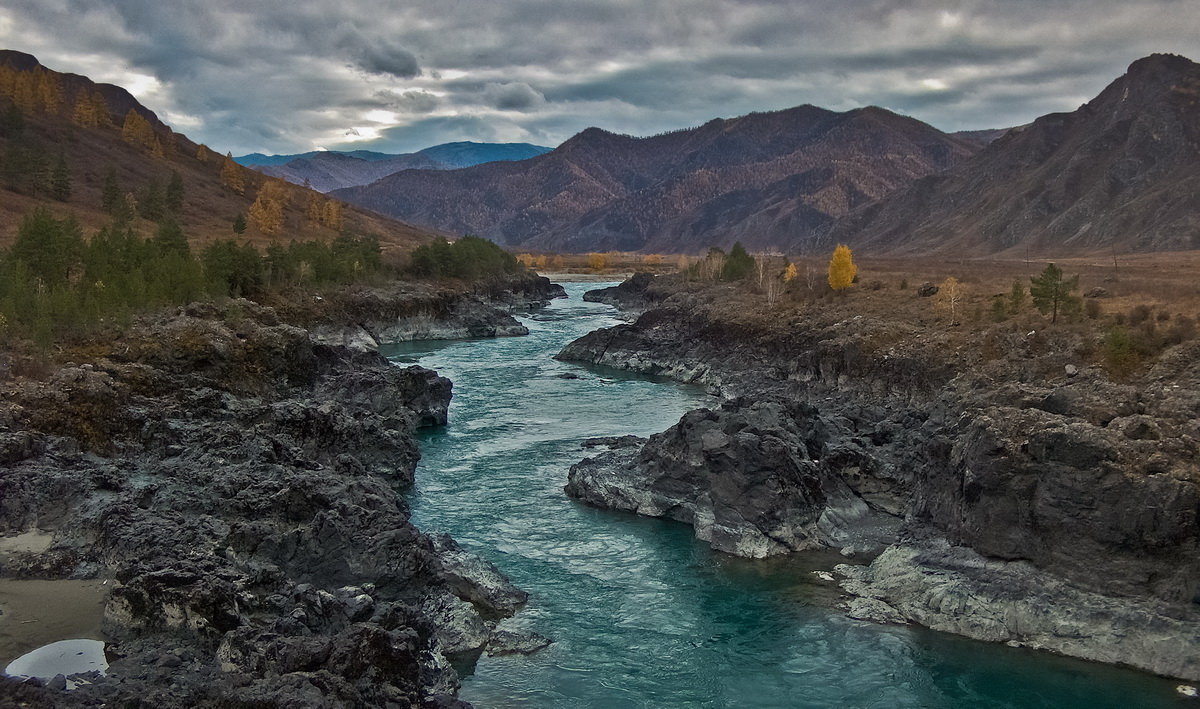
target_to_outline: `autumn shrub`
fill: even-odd
[[[1084,306],[1085,316],[1089,319],[1094,320],[1099,318],[1103,313],[1103,308],[1100,302],[1095,299],[1087,299]]]
[[[1127,320],[1128,324],[1135,327],[1151,318],[1152,310],[1148,305],[1143,304],[1132,307],[1128,313]]]

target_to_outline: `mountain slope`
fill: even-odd
[[[277,234],[270,234],[257,228],[252,218],[244,238],[261,243],[278,239],[333,238],[341,231],[310,217],[311,205],[329,205],[330,199],[315,192],[267,178],[245,168],[231,167],[245,185],[241,193],[232,189],[221,179],[225,158],[171,130],[124,89],[45,69],[32,55],[0,49],[0,112],[17,111],[22,127],[0,129],[0,246],[12,241],[23,216],[36,206],[49,203],[55,211],[75,213],[88,234],[112,220],[103,205],[103,191],[110,172],[115,176],[122,198],[135,208],[144,201],[152,184],[162,191],[176,172],[183,184],[182,206],[176,217],[188,238],[197,243],[235,236],[231,226],[238,215],[247,215],[265,185],[274,183],[275,199],[282,204]],[[377,235],[386,247],[405,248],[433,237],[429,232],[349,206],[341,211],[340,223],[347,233]],[[44,178],[61,155],[71,185],[67,200],[52,200]],[[149,127],[138,136],[122,129],[129,111],[137,112]],[[104,98],[92,121],[80,119],[79,104],[98,95]],[[153,233],[154,223],[138,218],[139,231]]]
[[[1200,65],[1175,55],[1153,55],[1137,61],[1097,97],[1074,112],[1047,115],[990,143],[979,155],[944,174],[928,177],[838,222],[822,245],[843,241],[882,253],[913,254],[934,250],[984,254],[1001,252],[1078,253],[1113,248],[1127,252],[1200,249]]]
[[[791,246],[815,237],[836,218],[911,181],[949,167],[971,155],[977,148],[920,122],[873,107],[838,113],[808,105],[787,110],[712,121],[700,127],[644,138],[619,135],[589,127],[548,154],[517,163],[492,163],[445,173],[422,170],[405,170],[366,186],[336,191],[339,197],[389,215],[452,232],[473,233],[527,248],[576,252],[598,250],[696,251],[739,240],[757,248]]]
[[[463,168],[494,161],[523,160],[549,152],[550,148],[524,143],[492,143],[454,142],[430,147],[415,153],[392,155],[367,151],[316,151],[294,156],[269,156],[253,154],[236,158],[239,163],[254,167],[257,171],[298,184],[307,184],[318,191],[325,192],[340,188],[368,184],[383,177],[404,169],[430,169],[445,170]]]

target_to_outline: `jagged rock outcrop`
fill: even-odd
[[[745,557],[760,558],[774,554],[832,546],[876,551],[890,541],[900,520],[883,512],[875,513],[823,459],[831,433],[812,409],[775,402],[728,401],[716,410],[701,409],[687,413],[676,425],[646,441],[621,441],[610,451],[585,460],[570,469],[566,494],[592,505],[691,523],[698,538],[707,541],[716,549]]]
[[[498,622],[519,610],[527,598],[492,566],[446,538],[431,540],[412,525],[400,490],[412,483],[419,452],[413,435],[418,427],[445,423],[451,382],[422,367],[397,367],[376,353],[314,343],[305,329],[281,322],[276,311],[244,300],[222,306],[198,305],[143,320],[112,342],[99,343],[91,363],[64,367],[46,381],[0,381],[0,535],[40,530],[53,536],[46,551],[9,553],[1,560],[3,576],[115,579],[103,617],[110,661],[108,675],[64,694],[48,688],[22,688],[58,706],[146,704],[160,706],[465,706],[454,697],[459,681],[447,658],[497,648],[535,647],[545,639],[505,629],[492,636]]]
[[[566,296],[562,287],[534,274],[524,274],[478,284],[470,292],[404,284],[385,289],[349,289],[332,297],[335,302],[321,302],[302,309],[291,305],[297,312],[291,319],[307,322],[313,340],[327,344],[342,345],[356,350],[370,351],[386,345],[417,340],[456,339],[519,336],[528,334],[528,329],[517,321],[512,314],[545,305],[552,299]]]

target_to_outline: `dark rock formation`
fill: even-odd
[[[866,552],[890,541],[899,520],[885,513],[874,514],[829,465],[838,457],[821,460],[829,450],[824,444],[834,436],[810,409],[777,403],[729,401],[716,410],[702,409],[687,413],[679,423],[643,444],[637,439],[612,441],[614,449],[571,467],[566,493],[591,505],[691,523],[697,536],[719,550],[747,557],[759,558],[774,554],[828,546],[849,547]]]
[[[53,534],[53,544],[43,552],[6,555],[2,575],[115,579],[104,617],[110,661],[108,676],[49,700],[55,705],[252,706],[456,706],[457,678],[446,657],[488,648],[496,622],[515,613],[527,598],[496,570],[446,538],[432,540],[413,527],[400,490],[411,483],[419,454],[413,435],[418,427],[445,423],[451,382],[422,367],[398,368],[378,354],[312,343],[307,330],[281,323],[275,311],[245,300],[222,306],[201,305],[142,321],[99,351],[91,363],[63,368],[47,381],[0,381],[0,535],[39,529]],[[493,649],[528,647],[507,630],[493,641]]]
[[[566,296],[562,287],[534,274],[523,274],[477,284],[470,292],[402,283],[386,289],[349,289],[335,295],[332,302],[314,303],[302,308],[290,303],[285,309],[289,320],[307,323],[314,340],[365,351],[375,350],[385,345],[416,340],[481,338],[525,335],[529,332],[511,314],[543,306],[553,299]]]

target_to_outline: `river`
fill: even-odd
[[[586,455],[580,441],[594,436],[649,435],[671,426],[686,410],[715,403],[698,388],[552,360],[562,346],[589,331],[618,323],[610,306],[582,302],[582,292],[605,284],[565,284],[570,297],[524,318],[530,336],[489,340],[410,343],[387,352],[395,361],[432,367],[455,382],[448,426],[424,434],[416,487],[409,493],[415,525],[428,532],[444,532],[496,564],[532,597],[515,622],[554,638],[554,645],[529,657],[482,657],[463,679],[461,697],[483,709],[509,707],[948,707],[1200,707],[1176,694],[1175,683],[1132,671],[905,627],[888,627],[849,620],[831,608],[837,589],[812,572],[842,560],[819,554],[749,562],[711,551],[683,524],[591,509],[569,500],[562,492],[569,466]]]

